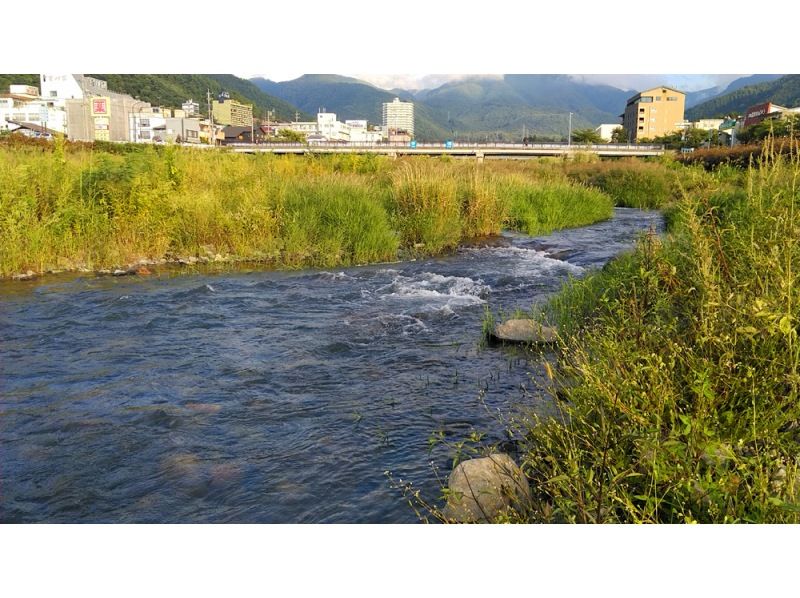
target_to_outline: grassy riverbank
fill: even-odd
[[[800,269],[800,161],[796,149],[791,156],[778,157],[767,151],[757,166],[741,173],[729,168],[718,170],[672,207],[670,233],[662,240],[651,235],[641,240],[635,252],[614,261],[601,271],[571,283],[546,307],[544,315],[560,326],[564,341],[558,364],[549,368],[559,399],[560,417],[517,421],[523,440],[522,467],[531,480],[534,499],[530,509],[510,519],[533,522],[797,522],[800,518],[800,405],[798,399],[800,368],[798,273]]]
[[[377,156],[255,156],[168,147],[73,144],[57,141],[53,143],[6,143],[0,146],[0,277],[30,270],[39,273],[51,270],[118,268],[144,260],[195,256],[255,260],[277,268],[324,267],[396,260],[405,257],[437,254],[455,249],[465,239],[499,232],[504,227],[515,227],[535,235],[561,228],[579,226],[610,217],[613,201],[608,194],[572,179],[556,168],[533,170],[526,166],[423,158],[395,160]]]

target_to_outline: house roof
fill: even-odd
[[[53,130],[34,123],[20,121],[10,120],[6,121],[17,126],[24,129],[30,130],[35,132],[47,134],[54,135],[58,134],[58,131]]]
[[[250,133],[252,128],[248,126],[231,126],[233,125],[224,127],[223,131],[226,137],[237,137],[245,132]]]
[[[643,95],[656,90],[664,89],[672,91],[678,93],[685,96],[685,92],[669,86],[664,85],[662,86],[654,86],[641,91],[636,94],[632,96],[627,100],[627,105],[635,101]]]

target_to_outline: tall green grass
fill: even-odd
[[[560,322],[564,341],[557,368],[551,368],[554,386],[561,389],[560,415],[553,418],[530,417],[525,423],[523,468],[531,479],[535,497],[531,510],[519,514],[520,520],[546,522],[797,522],[800,517],[800,404],[800,363],[798,283],[800,268],[800,230],[797,209],[800,204],[800,161],[796,147],[791,156],[781,158],[767,153],[737,190],[721,185],[705,193],[687,194],[675,207],[679,212],[671,234],[663,241],[652,235],[644,236],[635,251],[583,280],[572,281],[549,306],[550,318]]]
[[[54,143],[0,143],[0,277],[31,270],[116,267],[166,257],[217,255],[262,261],[274,267],[334,266],[396,259],[400,255],[433,255],[453,250],[466,239],[497,233],[510,225],[537,235],[568,226],[578,226],[610,216],[610,199],[599,191],[568,182],[558,164],[496,163],[418,158],[395,160],[379,156],[300,156],[246,155],[173,147],[72,144],[59,140]]]
[[[532,235],[548,234],[557,229],[587,225],[594,222],[610,218],[613,212],[613,202],[608,195],[597,189],[564,181],[543,182],[536,185],[530,185],[519,177],[508,177],[502,184],[503,193],[511,200],[508,220],[510,227]]]

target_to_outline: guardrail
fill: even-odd
[[[393,142],[371,143],[352,142],[302,143],[297,142],[283,143],[264,142],[254,143],[235,142],[226,144],[225,147],[272,148],[309,148],[332,149],[342,148],[369,149],[461,149],[465,150],[486,149],[555,149],[581,151],[625,150],[632,151],[664,151],[664,145],[624,144],[580,144],[563,142],[543,143],[453,143],[447,146],[444,142],[438,143],[417,143],[413,146],[406,142]]]

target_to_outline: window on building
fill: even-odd
[[[658,96],[654,99],[657,101],[661,101],[662,98],[659,96]]]
[[[148,140],[151,138],[150,131],[141,131],[139,137],[141,138],[139,139],[144,139]]]
[[[638,129],[639,131],[643,131],[644,130],[644,126],[639,126]]]
[[[653,97],[651,96],[643,96],[640,98],[640,102],[643,103],[652,103],[653,101]]]
[[[150,123],[149,118],[144,118],[140,120],[140,126],[145,127],[149,127],[150,125]]]
[[[639,108],[639,113],[643,113],[645,112],[645,108]]]
[[[58,93],[57,90],[51,90],[50,93],[50,97],[57,97]]]
[[[667,96],[667,101],[678,101],[678,98],[675,96],[669,96],[668,98]]]
[[[638,121],[642,123],[646,120],[645,119],[644,117],[641,117],[637,120],[640,120]]]

